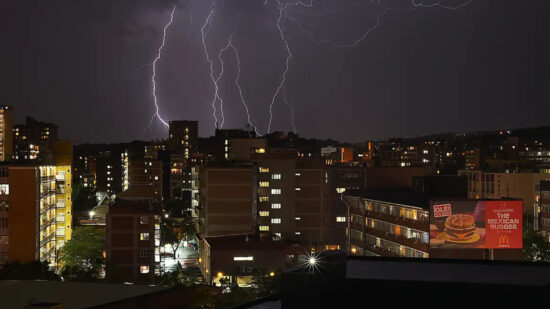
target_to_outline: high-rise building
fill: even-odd
[[[535,228],[541,231],[542,234],[548,238],[548,241],[550,241],[550,181],[541,181],[539,185],[540,194],[539,204],[539,208],[537,212],[539,213],[538,220],[534,223],[536,224]]]
[[[150,198],[160,200],[162,200],[162,162],[157,160],[144,160],[146,161],[138,160],[130,160],[128,163],[127,177],[128,189],[126,190],[131,190],[139,188],[150,187],[146,189]],[[124,168],[124,175],[126,175],[126,171]],[[126,184],[126,179],[123,183]]]
[[[232,139],[248,139],[255,138],[256,136],[254,131],[249,131],[237,129],[216,129],[213,144],[214,142],[214,147],[213,151],[215,156],[215,160],[218,162],[233,160],[231,156],[232,153],[236,153],[232,149]],[[265,143],[258,139],[257,141],[253,141],[253,143]],[[243,145],[242,140],[239,144]]]
[[[44,165],[40,166],[32,165],[5,165],[0,168],[0,186],[2,190],[0,197],[0,262],[13,261],[28,262],[37,260],[48,262],[52,267],[57,265],[58,251],[71,237],[72,225],[72,181],[70,165]]]
[[[489,199],[512,198],[517,198],[523,200],[524,213],[530,216],[538,217],[537,211],[540,199],[539,185],[542,180],[550,180],[550,169],[542,169],[537,173],[502,173],[486,172],[478,170],[460,170],[459,175],[467,176],[468,182],[468,198],[473,199]]]
[[[350,254],[355,255],[386,256],[393,257],[409,257],[424,258],[429,256],[429,199],[425,196],[413,192],[383,191],[363,194],[359,192],[346,193],[344,198],[349,208],[348,241],[347,249]]]
[[[148,201],[127,200],[118,198],[115,202],[109,209],[106,221],[107,245],[107,258],[112,267],[107,274],[112,280],[121,282],[125,281],[146,283],[150,281],[154,275],[160,274],[160,263],[161,259],[160,252],[160,229],[161,219],[160,212]]]
[[[32,160],[36,160],[49,153],[53,152],[51,144],[54,141],[58,139],[57,134],[57,127],[55,124],[38,121],[30,117],[26,117],[26,123],[23,125],[18,125],[14,126],[14,151],[13,155],[15,160],[23,161]],[[45,158],[41,161],[47,161]]]
[[[198,219],[198,226],[200,234],[207,236],[214,236],[247,233],[251,233],[255,231],[256,219],[256,182],[255,171],[252,166],[210,166],[206,167],[193,167],[193,196],[194,214]]]
[[[179,121],[170,121],[169,128],[168,149],[177,153],[180,153],[184,155],[185,159],[190,159],[194,153],[198,151],[198,121],[181,120]]]
[[[321,160],[311,159],[299,159],[297,150],[288,148],[280,149],[275,148],[259,151],[253,154],[252,160],[257,164],[258,180],[258,227],[260,234],[266,236],[270,235],[275,240],[279,239],[285,241],[317,249],[340,249],[343,244],[345,222],[345,212],[339,215],[335,208],[334,198],[338,196],[336,190],[330,182],[330,167],[325,166]],[[342,238],[335,237],[337,225],[341,225]]]
[[[13,149],[13,135],[14,137],[13,128],[13,108],[10,106],[0,106],[0,162],[9,161],[12,159]]]

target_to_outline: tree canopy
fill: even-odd
[[[82,227],[77,227],[73,230],[72,237],[60,250],[59,257],[65,271],[70,271],[69,274],[77,274],[94,277],[99,275],[99,271],[105,264],[104,254],[105,248],[105,232],[102,230],[95,227],[87,226],[80,226]]]
[[[546,239],[538,232],[529,227],[525,226],[524,231],[523,238],[523,245],[524,259],[528,261],[537,261],[550,262],[550,242]]]
[[[51,271],[49,266],[47,262],[43,262],[35,261],[27,263],[21,263],[17,261],[12,262],[4,264],[0,270],[0,280],[53,280],[57,281],[61,279],[55,272]]]

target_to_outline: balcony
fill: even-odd
[[[372,218],[391,223],[411,228],[422,231],[429,232],[429,224],[428,220],[415,220],[392,215],[385,214],[371,211],[367,211],[366,214],[367,217]]]
[[[364,227],[363,225],[359,223],[355,223],[351,222],[350,224],[350,228],[355,230],[363,232],[364,231]]]
[[[48,242],[52,241],[55,237],[55,233],[51,233],[40,241],[40,247],[41,247],[45,246]],[[53,245],[52,248],[54,247]]]
[[[350,240],[352,245],[357,247],[362,248],[365,246],[364,241],[358,239],[352,238]]]
[[[64,199],[62,200],[57,200],[56,204],[56,208],[61,209],[65,208],[65,201]]]
[[[50,219],[49,220],[41,219],[40,230],[43,230],[55,223],[56,218],[55,217]]]
[[[415,238],[407,238],[401,235],[396,235],[381,231],[371,228],[367,228],[365,232],[371,235],[378,237],[382,239],[388,240],[401,245],[405,246],[424,252],[428,252],[428,244],[424,243],[419,240]]]
[[[52,203],[52,204],[47,203],[45,204],[44,205],[44,206],[40,208],[40,213],[41,215],[48,211],[49,210],[55,207],[57,205]]]
[[[380,247],[373,245],[367,245],[365,248],[365,250],[369,251],[379,256],[388,257],[401,257],[401,256],[395,253],[389,248]]]

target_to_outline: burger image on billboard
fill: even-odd
[[[521,200],[506,200],[445,200],[431,201],[430,226],[430,250],[440,248],[446,249],[469,248],[491,249],[522,248],[522,219],[523,209]]]
[[[447,217],[445,224],[445,235],[447,240],[460,242],[467,241],[471,240],[475,235],[476,229],[475,220],[472,215],[464,214],[455,214]]]

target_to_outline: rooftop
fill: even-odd
[[[0,299],[2,299],[2,308],[25,308],[27,305],[35,303],[61,303],[64,309],[75,309],[86,308],[155,292],[167,289],[159,286],[135,285],[95,283],[75,282],[43,281],[21,280],[8,280],[6,281],[0,281]]]

